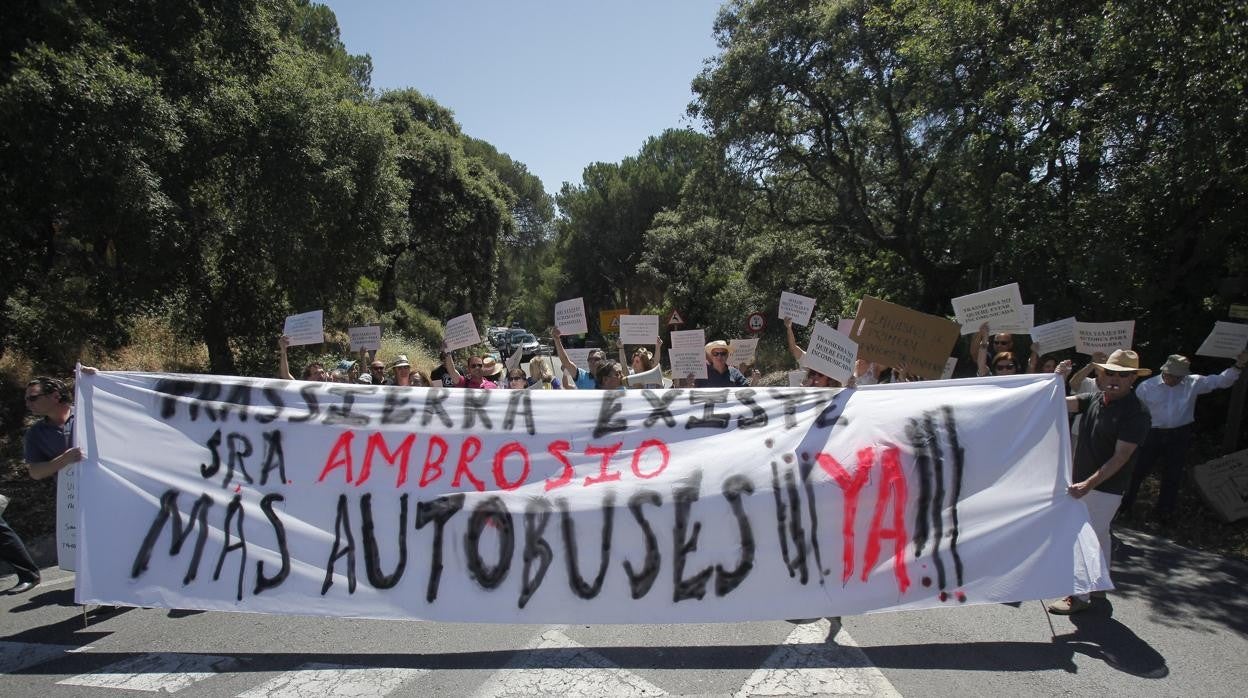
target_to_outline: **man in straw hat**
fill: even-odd
[[[1083,501],[1087,507],[1090,521],[1097,536],[1108,567],[1111,553],[1110,525],[1130,479],[1138,447],[1144,440],[1151,425],[1147,408],[1131,390],[1138,377],[1151,375],[1151,369],[1140,368],[1137,352],[1117,349],[1104,363],[1096,363],[1099,390],[1066,398],[1069,412],[1080,414],[1080,437],[1075,447],[1072,483],[1068,488],[1068,494]],[[1049,605],[1048,612],[1065,615],[1082,611],[1092,607],[1089,594],[1070,595]],[[1058,371],[1064,375],[1069,372],[1070,362],[1064,361]]]
[[[1148,407],[1152,420],[1152,426],[1140,450],[1135,470],[1121,506],[1124,516],[1129,516],[1141,483],[1160,459],[1162,465],[1158,504],[1151,518],[1164,525],[1172,524],[1185,467],[1187,451],[1190,441],[1197,397],[1218,389],[1229,388],[1235,384],[1248,361],[1248,350],[1237,355],[1234,365],[1217,375],[1208,376],[1192,374],[1188,357],[1176,354],[1169,356],[1160,370],[1160,375],[1141,382],[1134,393]]]
[[[716,340],[705,345],[705,352],[707,360],[707,378],[694,380],[694,386],[699,388],[708,387],[727,387],[748,386],[749,382],[739,370],[728,363],[733,349],[725,340]]]

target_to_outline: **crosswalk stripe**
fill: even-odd
[[[816,622],[797,626],[786,639],[748,679],[734,695],[738,697],[763,695],[778,696],[845,695],[861,695],[899,697],[900,695],[879,669],[873,666],[846,631],[839,629],[833,642],[825,640],[832,626],[826,618]]]
[[[10,674],[57,658],[67,652],[73,651],[74,647],[70,645],[62,645],[0,641],[0,674]]]
[[[666,691],[641,677],[620,667],[601,655],[575,642],[564,633],[562,627],[556,627],[543,633],[534,644],[516,654],[506,666],[496,672],[477,689],[476,698],[498,698],[506,696],[567,696],[571,695],[650,696],[666,695]]]
[[[428,669],[418,669],[383,667],[368,667],[321,663],[310,663],[281,675],[262,685],[239,694],[237,698],[303,698],[311,696],[381,696],[389,694],[407,681],[430,672]]]
[[[63,685],[155,692],[160,691],[172,693],[218,674],[232,671],[238,667],[238,662],[234,658],[210,655],[159,652],[139,655],[111,664],[93,672],[79,675],[57,682]]]

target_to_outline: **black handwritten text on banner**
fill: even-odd
[[[937,385],[872,386],[855,390],[755,389],[571,392],[410,389],[199,376],[102,373],[80,380],[80,439],[89,452],[81,476],[78,600],[83,602],[336,616],[502,622],[693,622],[788,618],[1041,598],[1109,584],[1098,554],[1082,505],[1064,494],[1070,461],[1060,381],[1049,376],[996,378]]]

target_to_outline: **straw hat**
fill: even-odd
[[[503,365],[492,356],[487,356],[482,359],[483,365],[483,376],[488,377],[495,377],[499,375],[503,372]]]
[[[406,367],[410,367],[411,365],[408,358],[405,354],[400,354],[390,368]]]
[[[726,350],[730,357],[735,349],[724,340],[716,340],[705,344],[705,352],[707,360],[710,361],[712,350]]]
[[[1139,357],[1137,353],[1128,349],[1120,349],[1113,352],[1105,363],[1097,363],[1093,365],[1108,371],[1115,371],[1122,372],[1133,371],[1139,376],[1148,376],[1152,373],[1151,369],[1144,368],[1140,368],[1139,363]]]

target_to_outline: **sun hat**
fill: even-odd
[[[372,384],[372,375],[368,373],[364,373],[357,377],[356,382],[360,384]]]
[[[1147,376],[1152,374],[1151,369],[1143,368],[1139,367],[1139,357],[1137,353],[1128,349],[1120,349],[1113,352],[1105,363],[1095,363],[1096,366],[1108,371],[1115,371],[1122,372],[1133,371],[1139,376]]]
[[[410,367],[411,365],[408,358],[405,354],[400,354],[390,368],[406,367]]]
[[[734,351],[733,347],[723,340],[716,340],[705,344],[705,355],[709,361],[712,351],[719,349],[725,350],[731,355]]]
[[[1159,371],[1162,373],[1178,377],[1185,377],[1191,374],[1190,365],[1190,360],[1184,356],[1176,354],[1169,356]]]
[[[482,359],[483,366],[482,369],[482,375],[489,377],[493,377],[502,373],[503,369],[503,365],[492,356],[487,356]]]

